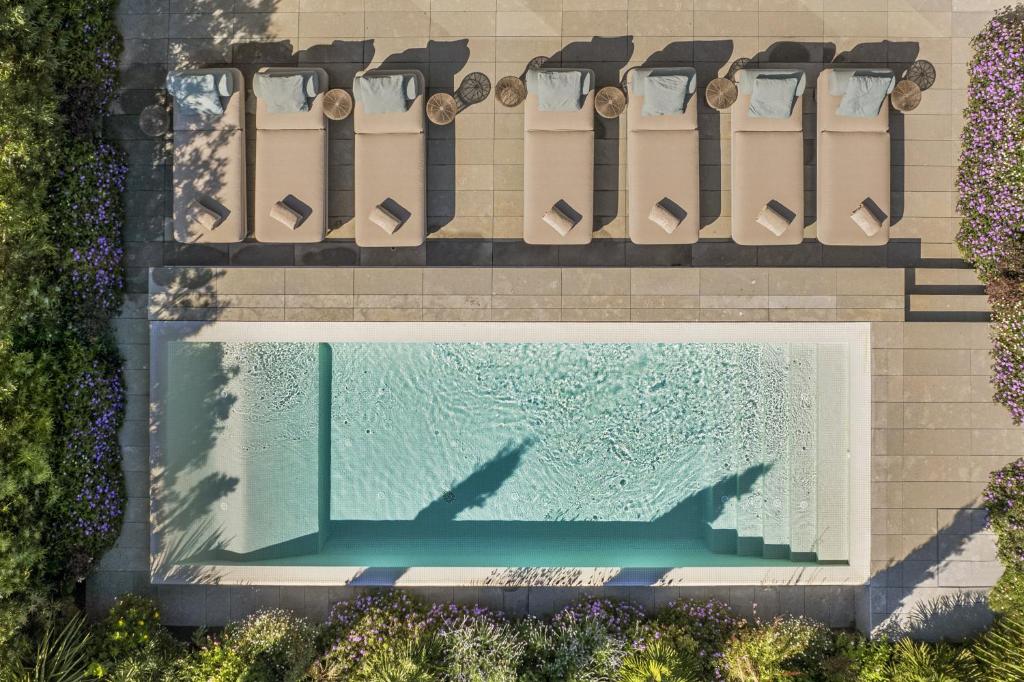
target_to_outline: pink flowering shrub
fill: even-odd
[[[984,502],[990,526],[996,534],[998,555],[1006,569],[990,596],[990,602],[994,609],[1005,612],[1024,612],[1024,457],[992,473],[989,483],[984,492]]]

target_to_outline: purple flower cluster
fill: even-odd
[[[1024,418],[1024,300],[1002,303],[995,303],[993,307],[993,337],[994,343],[992,373],[992,382],[995,388],[994,399],[1009,409],[1015,423],[1020,424]]]
[[[94,556],[116,539],[123,513],[123,500],[119,445],[117,434],[122,422],[125,399],[124,389],[119,371],[104,359],[93,358],[64,385],[61,423],[64,448],[61,470],[69,493],[67,508],[62,510],[71,528],[66,527],[68,549],[77,555]]]
[[[988,516],[988,522],[996,534],[998,551],[1000,557],[1008,568],[1018,573],[1024,571],[1024,458],[1015,461],[992,473],[989,483],[984,492],[984,503]]]
[[[387,590],[382,592],[361,595],[355,599],[339,602],[333,606],[326,626],[334,641],[326,656],[331,665],[337,667],[343,673],[350,672],[378,645],[386,640],[414,639],[435,626],[442,619],[435,609],[429,610],[420,602],[404,592]]]
[[[65,262],[69,308],[74,317],[89,316],[111,317],[119,310],[124,284],[123,258],[124,251],[121,245],[121,232],[123,225],[121,194],[124,190],[128,168],[118,150],[106,142],[80,142],[70,164],[63,172],[59,190],[60,205],[63,213],[61,241],[67,243],[67,257]]]
[[[1024,10],[1018,8],[999,12],[973,41],[975,55],[969,67],[968,105],[963,133],[958,185],[960,196],[958,207],[964,217],[958,237],[958,243],[965,257],[976,264],[984,275],[991,276],[1002,270],[1020,270],[1024,263],[1024,157],[1021,152],[1024,147]]]
[[[640,606],[630,602],[616,600],[595,598],[582,600],[565,607],[553,616],[552,623],[556,625],[574,625],[586,620],[600,624],[609,634],[620,638],[632,634],[636,627],[645,617],[644,611]]]

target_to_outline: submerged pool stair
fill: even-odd
[[[716,482],[705,489],[705,539],[714,553],[796,561],[847,562],[849,557],[848,498],[849,462],[847,374],[847,357],[844,347],[832,343],[789,349],[789,372],[784,376],[761,376],[759,380],[775,384],[779,390],[769,393],[765,403],[749,411],[750,417],[737,425],[736,447],[729,454],[715,453]],[[786,428],[781,422],[796,418],[800,410],[816,416],[816,423],[798,424],[796,428]],[[763,368],[779,367],[778,363],[762,363]]]

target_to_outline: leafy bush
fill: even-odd
[[[723,659],[728,679],[738,682],[782,682],[802,675],[811,678],[821,675],[824,661],[832,655],[832,639],[829,630],[822,624],[803,618],[780,618],[770,622],[738,631],[726,648]]]
[[[525,652],[525,645],[518,636],[515,629],[504,615],[481,607],[460,607],[452,604],[431,609],[441,614],[436,636],[444,679],[453,682],[515,682],[518,678],[518,670]]]
[[[12,682],[77,682],[85,678],[91,634],[85,626],[84,619],[79,615],[73,615],[61,623],[55,614],[46,620],[37,636],[33,637],[34,645],[21,647],[3,662],[0,672],[0,679]]]
[[[968,105],[965,114],[958,182],[960,197],[958,207],[963,218],[957,241],[965,258],[976,265],[984,278],[989,279],[1005,271],[1024,272],[1024,97],[1024,63],[1020,58],[1020,47],[1024,42],[1024,6],[999,11],[972,41],[975,53],[969,65]]]
[[[1006,570],[989,596],[992,609],[1003,612],[1024,612],[1024,459],[1018,459],[992,474],[983,496],[989,524],[995,533],[998,555]]]
[[[725,646],[737,631],[746,625],[745,620],[736,616],[729,606],[716,599],[703,600],[680,600],[671,603],[656,615],[654,625],[661,636],[668,640],[676,651],[694,654],[700,662],[702,675],[707,679],[720,679],[719,665]]]
[[[89,677],[104,679],[120,679],[137,681],[161,679],[167,665],[179,655],[181,648],[161,624],[159,613],[153,601],[147,598],[129,594],[118,598],[106,617],[96,628],[93,658],[88,670]]]
[[[870,641],[857,635],[841,632],[835,638],[833,654],[825,659],[822,666],[826,679],[830,682],[890,682],[889,668],[892,654],[892,642],[884,636]]]
[[[623,662],[618,672],[617,681],[622,682],[699,682],[703,678],[700,664],[690,651],[682,655],[664,639],[655,639],[645,644],[644,648],[629,655]]]
[[[889,678],[906,682],[967,682],[980,679],[973,655],[969,649],[943,642],[936,643],[916,642],[909,639],[902,639],[895,644]]]
[[[1024,680],[1024,615],[1018,612],[1004,615],[997,619],[991,628],[979,638],[973,649],[980,668],[985,679],[994,680]]]

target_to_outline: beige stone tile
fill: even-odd
[[[990,347],[990,343],[987,324],[979,323],[912,322],[904,324],[904,348],[949,348],[972,349],[986,349]]]
[[[561,36],[561,12],[539,11],[503,11],[499,10],[497,14],[496,29],[496,36]]]
[[[412,309],[390,308],[355,308],[353,320],[358,321],[421,321],[423,316],[423,311],[419,308]]]
[[[422,315],[423,322],[478,322],[489,321],[491,318],[491,310],[488,308],[424,308]]]
[[[683,296],[696,297],[700,292],[700,271],[688,268],[631,268],[630,273],[630,290],[634,297],[668,296],[675,297]]]
[[[905,298],[901,295],[880,296],[874,295],[866,295],[862,296],[854,295],[837,296],[836,303],[837,307],[849,309],[899,309],[902,313],[905,303]]]
[[[969,447],[961,448],[962,452],[969,452],[976,455],[987,454],[1002,456],[1011,456],[1024,451],[1024,427],[997,429],[975,429],[970,432],[971,438]]]
[[[491,311],[491,320],[496,321],[552,322],[561,320],[561,311],[560,307],[552,308],[504,308],[500,309],[496,307]]]
[[[418,308],[422,306],[422,296],[418,294],[361,294],[355,296],[354,306],[358,308],[375,308],[379,309],[390,308],[398,308],[407,309]]]
[[[939,428],[928,428],[924,429],[906,428],[903,432],[904,450],[906,454],[923,455],[954,455],[969,452],[971,447],[971,431],[963,429]]]
[[[837,268],[836,273],[836,281],[837,293],[841,295],[902,295],[904,290],[904,282],[903,271],[899,269],[873,268]]]
[[[908,455],[903,458],[903,481],[970,481],[972,469],[970,459],[962,456],[948,456],[944,457],[928,456],[912,456]]]
[[[333,267],[329,268],[284,268],[284,294],[290,294],[352,295],[353,291],[354,273],[353,268],[344,268]]]
[[[358,295],[418,295],[423,293],[423,270],[416,268],[361,268],[354,271],[354,292]]]
[[[381,37],[397,37],[404,38],[430,35],[430,11],[365,11],[364,16],[364,31],[366,36]]]
[[[314,322],[338,322],[351,321],[355,318],[353,308],[349,307],[339,308],[317,307],[315,308],[287,308],[285,311],[285,321]]]
[[[912,12],[888,12],[888,36],[893,37],[947,37],[951,35],[951,12],[921,12],[916,11]]]
[[[299,14],[299,36],[313,38],[361,38],[364,34],[364,17],[362,12],[332,12],[322,13],[304,12]]]
[[[694,26],[693,31],[694,36],[714,37],[753,36],[758,36],[757,14],[749,12],[695,11],[693,15]]]
[[[822,35],[824,29],[822,13],[813,11],[788,11],[782,12],[760,11],[757,16],[759,35],[763,37],[781,37]]]
[[[454,38],[477,36],[494,36],[496,29],[496,19],[495,14],[488,12],[458,11],[446,12],[432,11],[430,15],[430,25],[429,32],[431,37]]]
[[[902,309],[852,308],[836,308],[836,317],[837,321],[851,322],[895,322],[903,319],[904,314]]]
[[[944,376],[971,375],[971,351],[964,349],[908,349],[903,351],[903,360],[904,374],[911,376]]]
[[[826,36],[886,36],[888,28],[886,12],[844,11],[838,12],[825,12],[823,16],[823,31]],[[860,42],[861,38],[854,38],[854,42]]]
[[[951,428],[968,429],[972,427],[972,408],[977,406],[971,403],[935,402],[917,402],[904,404],[904,424],[906,428]]]
[[[769,280],[769,293],[773,296],[788,296],[807,297],[832,296],[835,304],[834,296],[837,292],[836,278],[837,274],[836,269],[828,268],[772,268],[768,270]],[[833,305],[820,307],[835,307]]]
[[[556,297],[561,295],[561,270],[557,269],[533,268],[494,268],[492,272],[493,288],[491,292],[495,295],[535,295]]]
[[[491,299],[492,308],[497,309],[520,309],[543,308],[561,308],[561,296],[555,295],[504,295],[494,294]]]
[[[968,507],[976,505],[981,487],[977,483],[959,482],[906,482],[902,484],[903,494],[903,507],[908,508],[934,508],[937,501],[952,507]]]
[[[491,307],[491,298],[489,294],[434,294],[430,295],[424,295],[422,302],[424,308],[454,308],[477,309],[486,309]]]
[[[434,294],[462,294],[485,295],[489,296],[492,292],[492,271],[488,268],[425,268],[423,272],[423,295]]]
[[[728,322],[753,321],[760,322],[769,321],[768,309],[762,308],[743,309],[729,308],[701,308],[699,311],[699,320],[710,322]]]
[[[509,217],[521,217],[523,212],[523,195],[522,191],[497,190],[493,192],[494,208],[494,212],[496,216]]]
[[[628,33],[652,37],[663,36],[684,37],[693,35],[694,27],[693,16],[688,12],[666,11],[629,11],[628,16]]]
[[[700,311],[695,306],[690,308],[632,308],[630,312],[630,320],[634,322],[674,322],[697,321],[699,316]]]
[[[769,310],[769,320],[775,322],[828,322],[837,321],[838,317],[836,308],[774,308]]]
[[[630,293],[630,272],[625,269],[587,268],[563,268],[561,272],[562,297],[571,296],[607,296],[628,297]],[[629,307],[627,301],[624,307]]]
[[[630,320],[630,310],[627,308],[563,308],[561,312],[561,320],[567,322],[625,322]]]
[[[561,24],[563,36],[616,35],[620,35],[626,32],[627,16],[625,11],[595,10],[597,11],[563,11]]]
[[[700,296],[719,295],[739,295],[752,296],[756,295],[765,296],[769,293],[769,273],[763,269],[751,268],[708,268],[699,270],[700,276]]]
[[[283,303],[286,308],[352,308],[354,301],[354,297],[350,294],[291,294],[284,296]]]

